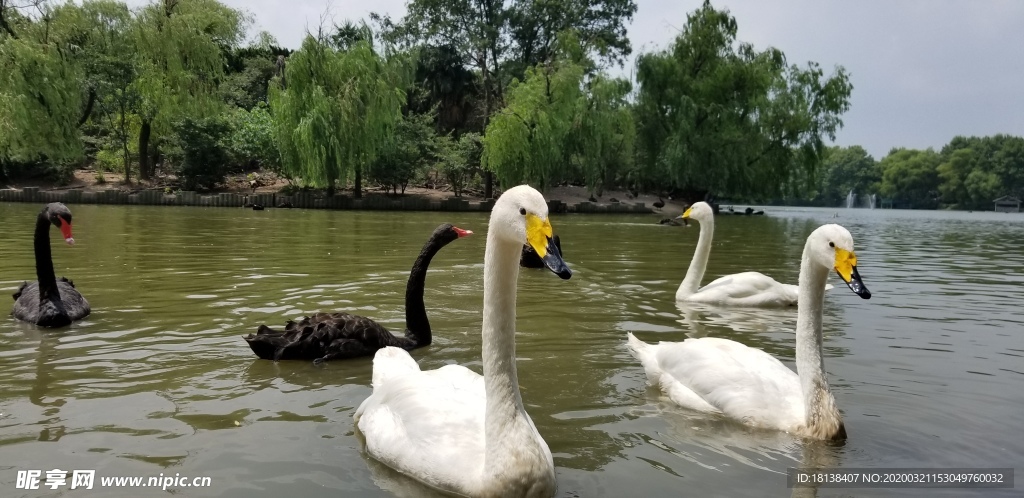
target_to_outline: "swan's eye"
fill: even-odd
[[[526,215],[526,211],[525,208],[520,207],[519,211],[521,215]]]
[[[829,246],[834,248],[835,246],[834,242],[829,241]]]

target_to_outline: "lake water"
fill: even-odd
[[[564,215],[551,218],[574,276],[566,282],[543,270],[522,270],[518,298],[518,363],[524,403],[554,455],[560,497],[676,496],[786,496],[802,494],[786,487],[786,468],[803,466],[868,467],[1016,467],[1017,490],[818,489],[817,496],[1018,496],[1024,480],[1024,316],[1020,311],[1024,281],[1024,214],[773,208],[766,217],[719,217],[706,280],[728,273],[754,269],[795,284],[805,236],[822,223],[840,222],[854,235],[860,272],[874,297],[863,301],[831,277],[824,322],[826,369],[850,437],[842,446],[810,441],[676,408],[645,385],[644,371],[624,347],[627,330],[648,342],[711,334],[762,348],[792,366],[796,311],[678,308],[673,298],[697,242],[698,229],[657,225],[658,216]],[[68,248],[51,230],[56,273],[72,278],[92,305],[92,316],[65,329],[45,331],[6,316],[13,301],[4,296],[0,317],[0,496],[160,496],[158,489],[15,490],[17,470],[96,470],[96,484],[102,476],[210,476],[209,488],[173,488],[182,496],[430,496],[430,491],[372,461],[362,452],[351,413],[370,392],[370,358],[317,365],[303,361],[277,363],[256,359],[241,337],[265,322],[274,326],[315,311],[348,310],[402,331],[404,286],[413,259],[432,230],[446,220],[477,233],[440,251],[427,278],[426,303],[435,334],[434,345],[412,353],[424,370],[457,361],[479,371],[482,269],[487,216],[480,213],[403,213],[72,205],[76,245]],[[24,279],[34,279],[31,235],[39,205],[0,204],[0,292],[9,296]]]

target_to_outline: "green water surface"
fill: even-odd
[[[334,362],[321,367],[302,361],[276,363],[256,359],[241,337],[263,323],[275,326],[313,312],[342,310],[368,316],[399,332],[404,326],[404,288],[410,265],[431,231],[443,221],[477,232],[444,248],[432,263],[425,298],[435,337],[433,345],[412,354],[425,370],[457,361],[479,372],[482,270],[488,216],[480,213],[414,213],[176,207],[72,205],[76,245],[68,248],[51,230],[56,274],[70,277],[92,305],[92,316],[65,329],[45,330],[7,317],[17,285],[34,277],[31,235],[40,205],[0,203],[0,496],[162,496],[159,489],[15,490],[18,470],[95,469],[97,476],[209,476],[209,488],[174,488],[182,496],[429,496],[432,492],[368,459],[355,432],[351,413],[370,392],[371,358]],[[554,455],[560,497],[675,496],[790,496],[785,469],[805,465],[848,467],[1014,467],[1024,480],[1024,316],[1020,311],[1024,296],[1024,215],[845,209],[775,209],[761,217],[719,217],[706,281],[727,273],[756,270],[795,284],[804,239],[818,225],[838,221],[854,235],[860,272],[874,297],[863,301],[833,277],[825,308],[825,366],[850,437],[843,446],[813,442],[674,407],[645,385],[644,371],[624,347],[627,330],[648,342],[706,335],[729,338],[766,350],[792,367],[796,311],[680,307],[673,300],[697,241],[698,229],[657,225],[658,216],[564,215],[551,218],[574,276],[566,282],[541,269],[521,271],[518,297],[518,367],[525,405]],[[966,496],[970,490],[819,489],[818,496]],[[1011,496],[1020,490],[987,490],[984,495]]]

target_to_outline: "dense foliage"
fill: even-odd
[[[632,51],[625,29],[637,8],[634,0],[411,0],[403,19],[371,14],[368,21],[320,27],[295,52],[278,46],[269,33],[249,33],[250,17],[215,0],[156,0],[132,10],[122,1],[0,0],[0,177],[68,177],[76,167],[120,173],[125,181],[176,182],[185,188],[216,188],[228,173],[267,169],[305,188],[361,188],[363,182],[400,195],[411,185],[445,186],[457,195],[527,182],[541,188],[567,184],[584,185],[594,197],[616,187],[692,200],[711,198],[842,206],[850,193],[900,207],[982,209],[1002,194],[1024,197],[1024,137],[957,137],[939,151],[896,148],[877,160],[860,147],[829,147],[849,107],[853,84],[842,66],[827,72],[814,63],[791,65],[779,48],[757,49],[741,40],[738,19],[707,1],[688,15],[677,37],[663,49],[641,54],[634,69],[635,82],[609,76],[606,67],[624,62]]]
[[[326,188],[331,192],[352,173],[356,178],[356,196],[360,195],[360,174],[371,164],[388,141],[401,117],[401,108],[405,98],[403,68],[400,58],[386,58],[377,53],[369,40],[357,40],[345,50],[334,48],[326,39],[307,36],[301,49],[290,57],[281,80],[271,88],[270,101],[275,121],[276,137],[282,160],[282,168],[286,175],[300,179],[309,186]]]
[[[852,86],[842,67],[828,78],[814,62],[804,69],[787,65],[782,51],[772,48],[758,52],[749,44],[736,42],[737,24],[733,17],[706,4],[689,16],[685,28],[666,51],[643,55],[637,63],[637,79],[640,86],[637,101],[638,135],[640,155],[638,183],[644,188],[665,185],[694,192],[691,196],[701,197],[710,192],[738,196],[778,195],[793,168],[813,169],[820,163],[826,137],[832,139],[842,123],[839,116],[848,109]]]

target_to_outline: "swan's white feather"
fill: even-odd
[[[714,232],[714,215],[710,206],[703,202],[697,202],[687,211],[692,218],[700,223],[701,229],[697,245],[686,276],[676,293],[676,301],[731,306],[770,307],[796,306],[799,295],[798,285],[783,284],[764,274],[752,271],[722,276],[704,286],[697,288],[705,272]],[[831,289],[832,285],[827,285],[826,290]]]
[[[719,278],[700,288],[696,293],[681,299],[683,301],[696,303],[759,307],[768,306],[796,306],[799,293],[798,285],[783,284],[764,274],[757,272],[744,272],[739,274],[727,275]],[[826,290],[832,289],[833,285],[827,284]]]
[[[378,351],[374,359],[374,391],[357,409],[355,417],[359,429],[365,437],[367,452],[385,464],[437,488],[450,489],[462,487],[468,476],[482,476],[485,453],[484,434],[485,394],[483,377],[461,365],[447,365],[436,370],[420,371],[408,352],[399,348],[388,347]],[[377,372],[393,372],[379,380]],[[416,369],[409,372],[409,363]]]
[[[473,497],[551,497],[556,491],[555,469],[550,451],[523,406],[518,389],[514,354],[516,285],[522,246],[538,235],[550,238],[547,204],[540,193],[528,186],[518,186],[508,190],[499,198],[491,212],[484,262],[483,365],[487,378],[459,365],[448,365],[435,370],[421,371],[406,351],[391,347],[378,350],[374,358],[373,393],[357,408],[354,419],[365,440],[367,453],[384,464],[436,488]]]
[[[822,357],[822,327],[824,292],[829,288],[826,283],[830,271],[846,268],[850,288],[864,299],[871,297],[856,271],[852,235],[840,225],[828,224],[815,230],[807,237],[801,261],[798,294],[797,326],[795,334],[797,373],[766,352],[731,340],[709,337],[691,338],[681,342],[662,342],[656,345],[646,344],[628,333],[628,346],[644,367],[648,380],[681,406],[712,413],[718,412],[752,426],[776,429],[821,439],[845,439],[846,433],[841,416],[829,387]],[[778,293],[790,291],[773,280],[754,271],[716,280],[700,291],[725,293],[729,289],[747,290],[747,297],[762,295],[766,289]],[[699,242],[691,268],[698,273],[688,274],[680,286],[680,293],[692,290],[703,271],[701,259],[706,258],[710,238]],[[702,225],[702,240],[708,231],[713,222]],[[700,210],[709,211],[704,204]]]
[[[688,339],[682,342],[661,342],[655,345],[643,343],[629,333],[629,347],[643,365],[650,383],[659,387],[677,404],[691,409],[713,413],[719,412],[753,426],[778,429],[789,431],[799,430],[805,417],[800,381],[796,373],[762,350],[751,348],[731,340],[709,337]]]
[[[757,272],[744,272],[721,277],[700,288],[697,292],[683,299],[686,301],[713,304],[721,304],[743,306],[796,306],[798,297],[798,286],[789,284],[782,284],[764,274]]]

